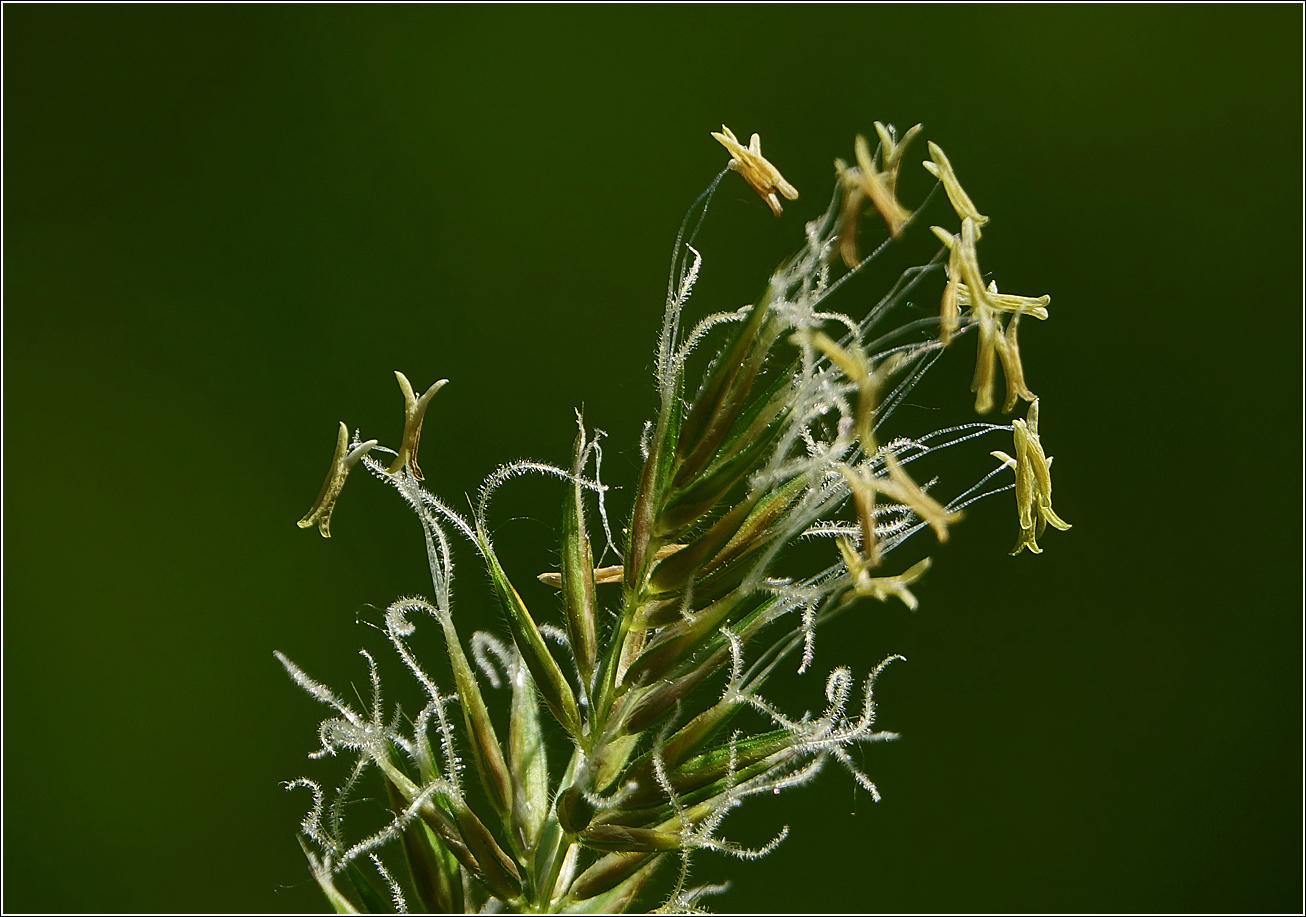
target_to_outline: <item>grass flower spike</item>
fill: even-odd
[[[692,204],[675,242],[655,363],[654,415],[645,426],[639,475],[617,494],[630,500],[626,527],[614,540],[602,467],[604,436],[578,416],[574,447],[560,462],[510,461],[491,472],[465,507],[446,500],[426,485],[416,457],[425,411],[443,379],[421,395],[396,371],[406,408],[402,438],[387,465],[342,424],[330,471],[314,509],[298,524],[329,534],[330,514],[350,470],[358,463],[400,496],[420,523],[431,578],[429,595],[399,597],[372,621],[421,693],[409,710],[383,704],[379,664],[364,650],[371,695],[358,709],[278,652],[277,659],[294,681],[326,709],[313,758],[347,758],[347,777],[333,795],[306,777],[287,786],[313,795],[300,829],[310,873],[337,912],[597,912],[648,909],[701,913],[703,898],[720,887],[693,884],[695,861],[706,852],[756,860],[785,840],[787,827],[756,848],[729,839],[726,818],[750,799],[798,789],[835,763],[877,801],[880,793],[859,762],[897,735],[877,728],[873,686],[890,661],[863,660],[861,687],[847,664],[827,668],[823,697],[782,696],[771,677],[785,665],[805,674],[818,665],[817,637],[863,598],[920,608],[916,588],[933,561],[894,553],[925,538],[941,545],[975,502],[1014,489],[1021,532],[1017,547],[1038,553],[1043,527],[1070,528],[1052,509],[1050,464],[1038,437],[1038,402],[1026,386],[1016,333],[1022,315],[1046,320],[1048,299],[1010,296],[982,280],[975,248],[983,223],[939,149],[931,143],[932,166],[961,221],[958,232],[933,228],[945,248],[904,270],[882,296],[856,292],[870,265],[897,256],[929,198],[912,210],[899,203],[902,153],[920,125],[902,135],[877,121],[878,151],[857,137],[855,167],[841,165],[828,207],[804,226],[796,253],[775,268],[751,304],[690,318],[695,284],[704,266],[700,230],[726,168]],[[977,336],[976,410],[990,410],[998,364],[1007,379],[1006,411],[1022,398],[1033,401],[1026,418],[1007,425],[969,420],[921,434],[898,410],[952,341],[973,331]],[[558,488],[557,551],[523,571],[490,535],[508,540],[493,506],[504,489],[529,475]],[[732,154],[730,164],[778,215],[798,193],[761,154],[757,134],[746,149],[726,128],[714,135]],[[507,629],[503,636],[470,630],[467,612],[455,609],[454,560],[478,563]],[[1016,454],[976,483],[956,482],[936,460],[950,449],[1009,432]],[[858,259],[855,239],[872,207],[876,249]],[[914,302],[937,295],[942,285],[940,315],[921,317]],[[419,625],[444,649],[418,652]],[[1011,485],[991,484],[1006,466],[1016,471]]]

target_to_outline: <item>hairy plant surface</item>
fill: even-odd
[[[383,708],[377,665],[365,650],[373,687],[370,709],[358,710],[278,653],[294,680],[333,711],[320,725],[318,756],[354,755],[351,776],[332,796],[308,778],[289,783],[313,792],[301,839],[314,877],[337,911],[621,911],[633,903],[666,860],[664,909],[690,911],[711,887],[690,887],[693,853],[708,849],[751,860],[772,850],[788,829],[759,849],[746,849],[722,837],[722,820],[750,797],[803,786],[834,760],[876,799],[876,787],[848,755],[853,746],[895,738],[875,728],[874,682],[893,655],[859,679],[845,666],[829,672],[820,713],[796,713],[763,689],[785,659],[805,672],[814,664],[816,631],[859,598],[918,604],[910,588],[929,569],[929,558],[899,570],[889,555],[918,533],[942,542],[969,503],[1010,489],[1015,492],[1019,533],[1014,552],[1035,551],[1045,526],[1070,527],[1052,510],[1050,464],[1039,438],[1038,402],[1024,381],[1016,331],[1022,315],[1046,320],[1048,299],[1009,295],[983,280],[976,251],[985,223],[941,150],[931,142],[925,168],[938,178],[959,226],[931,228],[942,245],[930,261],[910,268],[861,318],[831,310],[831,297],[912,228],[916,217],[895,196],[903,156],[919,125],[902,135],[877,122],[878,149],[857,137],[855,166],[837,160],[835,192],[826,213],[806,226],[800,250],[773,273],[757,302],[681,326],[703,260],[693,244],[725,169],[691,207],[676,241],[656,364],[658,413],[645,427],[642,468],[622,549],[613,544],[600,473],[600,432],[579,428],[569,465],[513,461],[490,474],[469,512],[456,509],[425,488],[417,457],[423,415],[441,380],[419,397],[401,372],[406,424],[395,451],[339,427],[337,449],[317,503],[300,524],[329,537],[330,513],[352,468],[359,464],[397,490],[422,523],[432,579],[431,597],[404,597],[390,605],[380,626],[424,692],[426,705],[412,716]],[[551,476],[563,484],[560,570],[538,576],[560,593],[559,608],[527,608],[489,538],[491,503],[501,485],[525,473]],[[922,376],[959,338],[976,337],[975,411],[991,412],[999,368],[1005,380],[1004,412],[1029,401],[1028,417],[1005,424],[970,422],[914,437],[892,436],[885,426]],[[510,639],[460,632],[453,604],[453,542],[465,538],[485,565],[509,623]],[[1011,438],[1013,455],[994,450],[999,466],[954,496],[919,471],[939,451],[993,435]],[[757,134],[746,147],[725,127],[715,137],[731,154],[730,164],[778,216],[798,192],[763,155]],[[355,841],[345,837],[343,811],[367,778],[388,810],[385,827]],[[442,635],[454,685],[440,686],[409,643],[419,622],[430,620]],[[938,316],[901,318],[909,294],[943,275]],[[814,569],[795,569],[792,545],[814,538],[830,546]],[[510,687],[506,734],[490,715],[486,685]],[[858,226],[869,215],[887,236],[870,255],[858,256]],[[688,379],[690,355],[714,339],[720,342],[700,379]],[[596,559],[592,538],[600,529],[606,546]],[[596,567],[611,550],[620,562]]]

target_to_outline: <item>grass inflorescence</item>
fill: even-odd
[[[1015,550],[1036,551],[1044,526],[1069,527],[1051,508],[1050,462],[1038,435],[1038,402],[1026,383],[1016,333],[1021,316],[1047,319],[1048,297],[1013,296],[984,281],[976,253],[987,218],[978,212],[940,147],[930,142],[925,168],[937,178],[960,225],[931,228],[942,245],[931,259],[908,270],[861,318],[831,310],[830,298],[912,228],[918,216],[896,198],[905,149],[920,125],[902,134],[877,122],[878,148],[857,137],[854,166],[838,160],[830,207],[806,227],[800,250],[774,271],[757,302],[682,325],[703,260],[694,242],[725,169],[692,205],[676,239],[656,364],[657,416],[645,427],[642,470],[618,563],[596,567],[595,533],[611,545],[598,435],[581,418],[569,463],[510,462],[489,476],[467,512],[455,509],[426,488],[416,460],[423,416],[442,379],[419,397],[403,373],[396,373],[406,406],[402,442],[391,450],[340,427],[337,448],[318,501],[299,524],[328,535],[332,507],[356,464],[395,488],[422,522],[433,588],[430,597],[402,597],[386,610],[381,629],[424,692],[424,706],[411,718],[383,707],[377,665],[365,651],[373,685],[369,709],[358,710],[277,653],[296,682],[333,711],[320,725],[321,756],[349,753],[355,762],[347,782],[331,797],[314,780],[293,781],[314,794],[301,838],[314,877],[337,911],[620,911],[632,904],[667,860],[665,910],[694,910],[711,887],[689,885],[692,855],[703,849],[751,859],[768,853],[789,830],[758,849],[744,848],[722,836],[724,817],[751,797],[805,785],[833,760],[876,799],[879,791],[848,753],[855,746],[895,738],[875,726],[874,683],[893,655],[859,678],[845,666],[828,673],[823,711],[795,714],[763,690],[786,659],[803,672],[813,667],[819,628],[860,597],[918,606],[912,587],[929,569],[930,558],[898,568],[891,553],[916,534],[944,541],[969,504],[999,492],[1014,490],[1020,532]],[[560,568],[537,576],[559,592],[561,610],[528,608],[490,538],[489,505],[503,483],[526,473],[547,475],[562,483]],[[953,344],[973,330],[978,345],[972,388],[977,413],[991,412],[999,367],[1006,382],[1004,412],[1030,401],[1028,416],[1008,424],[973,421],[914,437],[892,436],[886,426],[913,387]],[[466,541],[481,559],[506,614],[511,639],[460,630],[452,605],[453,542]],[[1003,432],[1012,437],[1015,456],[994,450],[999,466],[954,496],[917,471],[939,451]],[[723,126],[730,163],[776,214],[799,193],[762,154],[757,135],[746,148]],[[342,811],[367,778],[389,810],[382,829],[352,842],[345,837]],[[433,619],[443,639],[453,687],[441,686],[409,644],[418,622]],[[901,319],[908,296],[932,279],[943,281],[938,317]],[[786,549],[806,539],[830,545],[813,569],[788,570]],[[858,227],[869,215],[886,237],[870,255],[859,255]],[[721,341],[700,379],[690,379],[689,357],[711,341]],[[492,718],[485,685],[509,687],[507,715]],[[388,867],[380,857],[389,849],[403,851]]]

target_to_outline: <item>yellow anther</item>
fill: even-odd
[[[979,328],[978,332],[976,366],[971,387],[976,396],[974,408],[977,413],[984,414],[992,410],[994,402],[994,388],[997,342],[1002,333],[991,310],[979,309],[975,313]]]
[[[1016,454],[1014,458],[1001,452],[991,453],[1016,471],[1015,491],[1020,531],[1013,555],[1027,547],[1034,553],[1042,553],[1036,539],[1049,524],[1061,531],[1072,527],[1057,515],[1051,505],[1050,457],[1045,455],[1038,434],[1038,399],[1030,407],[1026,420],[1013,420],[1013,436]]]
[[[1013,410],[1017,399],[1033,400],[1034,396],[1025,384],[1016,335],[1019,317],[1026,314],[1045,321],[1050,296],[1030,297],[999,293],[995,282],[983,285],[975,248],[979,233],[975,220],[964,218],[960,238],[937,225],[930,228],[949,249],[948,278],[942,298],[940,312],[940,339],[946,346],[959,328],[959,307],[969,308],[978,327],[977,360],[971,390],[976,393],[975,409],[979,413],[988,413],[994,405],[995,360],[1000,360],[1007,383],[1007,396],[1003,409],[1005,413]],[[1000,317],[1003,312],[1013,315],[1005,331]]]
[[[873,568],[879,566],[882,558],[875,530],[874,511],[876,492],[874,478],[863,469],[841,464],[838,468],[850,487],[861,531],[861,556],[866,567]]]
[[[971,292],[969,304],[975,321],[978,325],[976,367],[971,389],[976,394],[975,409],[980,414],[988,413],[993,408],[993,392],[997,339],[1002,333],[995,313],[988,301],[988,292],[982,281],[975,248],[979,235],[978,226],[972,217],[962,219],[962,232],[955,246],[961,278]]]
[[[882,577],[870,577],[864,560],[847,538],[840,535],[836,542],[853,582],[853,589],[856,595],[884,601],[891,597],[897,597],[913,612],[920,603],[907,587],[921,578],[930,566],[931,558],[925,558],[900,575]]]
[[[843,197],[839,220],[838,233],[840,254],[848,268],[856,267],[860,260],[857,251],[857,239],[858,225],[866,198],[857,168],[851,168],[841,159],[835,159],[836,173],[843,191]]]
[[[896,184],[903,154],[907,145],[922,127],[918,124],[909,129],[900,141],[894,141],[894,127],[874,122],[880,141],[880,169],[876,166],[865,137],[858,135],[855,142],[857,166],[851,168],[841,159],[835,159],[836,173],[844,190],[838,230],[840,253],[846,265],[851,268],[859,263],[856,244],[858,224],[865,202],[869,199],[886,224],[892,237],[899,238],[904,224],[912,214],[896,200]]]
[[[997,293],[991,282],[990,286],[986,291],[985,299],[988,306],[996,311],[1020,315],[1028,315],[1045,321],[1048,317],[1047,305],[1051,302],[1048,294],[1040,297],[1028,297],[1009,294]],[[971,307],[972,303],[970,287],[962,283],[958,291],[961,306]]]
[[[870,364],[859,346],[854,344],[851,350],[847,350],[821,331],[798,332],[795,336],[801,342],[807,343],[827,357],[840,371],[852,381],[859,382],[870,372]]]
[[[924,161],[923,166],[943,183],[945,191],[957,214],[963,220],[970,218],[975,221],[977,229],[988,222],[988,217],[980,214],[971,200],[960,184],[946,155],[934,142],[928,142],[928,148],[932,161]]]
[[[619,583],[624,580],[624,565],[619,564],[594,568],[593,573],[594,581],[596,585]],[[560,572],[546,572],[537,575],[537,579],[545,585],[558,589],[562,588],[562,577]],[[683,549],[686,545],[678,544],[663,545],[655,552],[654,559],[661,560]]]
[[[906,131],[900,140],[895,140],[895,129],[892,124],[887,126],[876,120],[874,125],[880,141],[881,159],[886,186],[890,194],[896,194],[896,184],[903,155],[908,144],[922,130],[922,125],[918,123]]]
[[[957,245],[959,265],[962,280],[970,290],[980,292],[974,297],[973,307],[992,308],[988,301],[987,288],[982,280],[982,275],[977,261],[976,244],[980,237],[978,225],[971,217],[963,218],[961,232]]]
[[[770,207],[775,216],[780,217],[784,210],[776,194],[791,200],[797,200],[798,192],[761,153],[759,134],[753,133],[748,147],[744,147],[729,128],[723,125],[722,132],[711,133],[732,155],[728,167],[742,176],[754,190]]]
[[[377,444],[377,440],[370,440],[350,449],[348,429],[342,421],[339,427],[337,443],[329,471],[316,501],[311,511],[296,524],[302,529],[316,524],[323,538],[330,538],[329,522],[336,502],[349,473],[361,457]]]
[[[416,480],[423,480],[423,474],[417,463],[417,454],[424,415],[431,398],[447,383],[447,379],[437,381],[418,399],[409,381],[402,372],[394,371],[404,397],[405,409],[405,420],[401,445],[396,457],[387,470],[391,474],[396,474],[406,465]]]
[[[947,347],[960,326],[960,290],[962,286],[959,239],[938,225],[930,228],[949,249],[949,258],[946,270],[947,278],[940,306],[940,342]]]
[[[1015,484],[1014,491],[1017,504],[1019,533],[1017,543],[1010,553],[1015,556],[1027,547],[1033,554],[1043,553],[1036,540],[1037,534],[1034,518],[1034,481],[1031,467],[1029,461],[1022,461],[1001,451],[995,451],[990,453],[1015,471]],[[1020,454],[1019,446],[1016,453]]]
[[[874,370],[860,347],[854,344],[850,350],[841,346],[822,331],[801,331],[794,335],[795,342],[809,344],[823,354],[852,382],[858,386],[858,397],[854,417],[854,429],[865,453],[873,454],[876,448],[873,434],[875,413],[878,407],[879,395],[889,377],[910,359],[910,353],[899,351],[885,359]]]
[[[862,189],[886,224],[891,235],[896,239],[900,236],[903,224],[911,217],[911,211],[907,210],[895,197],[893,186],[896,182],[896,167],[893,174],[877,170],[867,142],[864,136],[858,135],[855,142],[855,149],[858,166],[856,176]]]
[[[945,542],[948,537],[947,526],[961,520],[961,511],[950,511],[927,494],[903,469],[891,452],[886,452],[883,457],[888,477],[875,479],[876,489],[893,499],[908,506],[917,516],[930,525],[940,542]]]
[[[958,241],[958,237],[946,230],[944,227],[934,225],[930,227],[933,234],[946,246],[951,250],[955,250]]]
[[[1000,332],[996,339],[998,356],[1001,363],[1007,386],[1007,395],[1002,409],[1005,414],[1014,410],[1018,399],[1032,402],[1037,399],[1025,382],[1017,335],[1020,313],[1012,315],[1004,332]]]
[[[1013,427],[1017,432],[1017,437],[1023,433],[1028,442],[1027,449],[1033,472],[1037,495],[1036,508],[1041,518],[1040,535],[1043,524],[1048,524],[1060,530],[1067,530],[1072,526],[1060,518],[1053,510],[1051,503],[1052,485],[1050,477],[1050,465],[1053,458],[1045,454],[1038,431],[1039,402],[1036,398],[1029,408],[1026,421],[1013,421]]]

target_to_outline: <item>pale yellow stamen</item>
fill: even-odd
[[[874,511],[876,491],[873,477],[861,469],[840,464],[839,469],[849,485],[861,531],[861,555],[867,568],[878,567],[882,558],[875,530]]]
[[[896,194],[896,183],[902,158],[909,143],[922,130],[922,125],[918,123],[906,131],[900,140],[895,142],[893,125],[886,126],[877,120],[874,124],[881,146],[881,158],[886,186],[890,194]]]
[[[900,351],[888,357],[872,370],[870,362],[857,344],[846,350],[822,331],[801,331],[794,335],[795,342],[809,344],[823,354],[852,382],[858,386],[858,398],[854,415],[854,429],[865,453],[872,454],[876,448],[874,437],[874,419],[879,400],[879,395],[889,377],[910,359],[910,353]]]
[[[1007,395],[1002,409],[1005,414],[1013,411],[1019,398],[1031,402],[1037,399],[1025,382],[1017,335],[1020,313],[1011,316],[1004,332],[997,334],[997,352],[1007,384]]]
[[[938,225],[930,228],[949,249],[948,278],[941,302],[940,339],[947,346],[959,326],[959,307],[968,307],[978,327],[977,360],[971,390],[976,393],[975,409],[980,414],[989,412],[994,405],[995,360],[1000,360],[1007,383],[1007,395],[1003,411],[1013,411],[1017,399],[1033,400],[1034,396],[1026,386],[1016,336],[1017,323],[1020,315],[1030,315],[1041,320],[1048,318],[1049,296],[1028,297],[999,293],[995,282],[983,286],[975,249],[979,231],[974,219],[965,218],[959,238]],[[999,316],[1001,312],[1012,313],[1012,318],[1005,332]]]
[[[931,564],[930,558],[925,558],[900,575],[882,577],[871,577],[864,560],[847,538],[841,535],[837,540],[837,544],[853,582],[853,590],[857,595],[883,601],[896,596],[913,612],[918,606],[919,602],[907,587],[922,577]]]
[[[957,245],[960,269],[963,281],[971,291],[979,291],[972,304],[976,308],[992,308],[989,302],[987,288],[983,282],[977,258],[976,244],[980,236],[977,222],[968,217],[962,220],[962,229]]]
[[[768,204],[775,216],[779,217],[783,212],[777,193],[790,200],[797,200],[799,193],[761,153],[759,134],[753,133],[748,147],[744,147],[729,128],[723,125],[722,132],[711,133],[730,153],[732,157],[728,164],[730,169],[739,173],[762,199]]]
[[[981,310],[976,313],[978,325],[976,368],[970,388],[976,395],[974,408],[977,413],[985,414],[992,410],[994,403],[994,393],[996,342],[1001,333],[990,310]]]
[[[1020,315],[1029,315],[1044,321],[1048,318],[1047,306],[1050,302],[1050,296],[1030,297],[998,293],[991,288],[986,291],[985,300],[989,307],[997,311]],[[970,287],[963,282],[958,291],[961,306],[971,307],[972,303]]]
[[[949,258],[946,270],[947,280],[941,300],[940,313],[940,341],[945,346],[950,345],[952,339],[960,327],[960,307],[961,271],[959,241],[957,237],[938,226],[931,226],[932,230],[949,249]]]
[[[889,479],[879,478],[875,480],[876,489],[895,500],[906,505],[932,528],[940,542],[946,542],[948,537],[947,526],[960,520],[963,514],[959,511],[950,511],[927,494],[906,472],[891,453],[886,453],[883,458]]]
[[[348,427],[341,421],[339,428],[337,442],[330,468],[314,506],[297,524],[302,529],[316,524],[323,538],[330,538],[330,519],[336,502],[348,475],[358,460],[377,444],[377,440],[370,440],[350,449]]]
[[[911,212],[897,201],[890,183],[891,175],[876,169],[868,144],[864,136],[858,135],[855,141],[855,150],[858,163],[857,177],[864,192],[885,222],[892,237],[898,238],[901,234],[903,224],[911,217]]]
[[[1036,507],[1041,518],[1040,531],[1045,523],[1061,530],[1067,530],[1072,526],[1060,518],[1054,511],[1051,504],[1052,483],[1050,477],[1050,466],[1053,458],[1045,455],[1038,432],[1039,401],[1035,399],[1031,405],[1025,422],[1013,421],[1013,427],[1025,436],[1037,494]]]
[[[416,480],[423,480],[424,476],[417,463],[417,454],[424,415],[431,398],[447,383],[447,379],[437,381],[418,399],[409,381],[402,372],[394,371],[401,389],[405,404],[405,421],[401,445],[396,457],[387,470],[391,474],[395,474],[406,465]]]
[[[1026,420],[1013,420],[1013,436],[1016,454],[1015,458],[997,450],[993,455],[1015,470],[1015,490],[1020,531],[1013,555],[1027,548],[1033,553],[1042,553],[1036,539],[1049,524],[1058,529],[1065,530],[1072,527],[1056,514],[1051,505],[1050,457],[1045,456],[1037,431],[1038,423],[1038,402],[1036,398],[1031,406]]]
[[[848,167],[842,159],[835,159],[836,174],[843,190],[843,199],[840,213],[838,231],[840,254],[848,268],[856,267],[860,260],[857,251],[857,239],[858,225],[866,198],[857,169]]]
[[[932,160],[923,162],[924,167],[942,182],[946,193],[958,216],[964,220],[970,218],[975,221],[977,228],[986,224],[989,218],[979,213],[977,209],[959,182],[946,155],[934,142],[928,142],[928,147]]]
[[[975,245],[980,233],[974,219],[967,217],[962,220],[962,232],[956,244],[961,277],[971,292],[970,305],[975,320],[978,325],[976,367],[971,389],[976,394],[975,411],[981,414],[988,413],[993,407],[993,393],[997,339],[1003,330],[998,326],[996,314],[988,302],[989,294],[982,281],[977,259]]]

